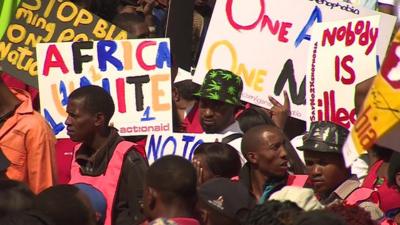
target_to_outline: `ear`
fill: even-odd
[[[152,211],[155,208],[158,197],[158,192],[154,189],[150,187],[148,187],[148,195],[149,203],[149,207]]]
[[[248,152],[247,155],[247,157],[246,157],[248,161],[252,164],[257,164],[258,160],[258,156],[256,152]]]
[[[99,112],[95,114],[95,124],[96,126],[100,126],[105,125],[103,126],[108,126],[108,124],[106,124],[105,114],[103,112]]]
[[[201,220],[201,224],[208,224],[209,216],[209,214],[207,210],[203,208],[199,207],[198,212]]]
[[[177,88],[176,87],[172,87],[172,97],[173,101],[177,102],[180,101],[180,95]]]

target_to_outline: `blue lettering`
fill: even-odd
[[[159,157],[159,153],[161,142],[162,136],[159,136],[157,141],[157,145],[155,142],[155,136],[151,134],[147,151],[147,157],[150,162],[151,155],[152,157],[153,155],[154,161],[158,159]]]
[[[61,93],[63,97],[61,101],[61,104],[64,106],[68,104],[68,96],[66,88],[64,81],[60,81],[59,87],[60,95]]]
[[[197,141],[193,146],[190,152],[188,160],[191,160],[193,156],[194,152],[200,144],[204,143],[204,141],[200,139],[200,140]]]
[[[59,123],[57,124],[52,117],[46,108],[44,110],[45,118],[49,123],[55,135],[56,135],[62,131],[65,127],[63,123]]]
[[[168,143],[172,141],[173,145],[174,145],[173,150],[174,151],[170,154],[175,155],[177,146],[177,143],[175,137],[171,136],[167,138],[164,143],[162,147],[161,153],[161,157],[164,156],[165,153],[164,152]]]
[[[142,116],[141,121],[151,121],[157,119],[154,117],[150,117],[150,110],[151,112],[150,106],[147,106],[147,107],[144,113],[143,114],[143,118]]]
[[[105,40],[97,42],[97,46],[98,58],[99,68],[102,72],[107,71],[107,62],[110,62],[119,71],[123,70],[123,66],[122,62],[112,55],[114,54],[117,49],[117,44],[113,41],[103,41]]]
[[[83,75],[80,79],[80,87],[83,87],[91,85],[91,82],[84,76]]]
[[[170,51],[168,47],[168,43],[166,42],[160,42],[158,49],[158,50],[156,58],[156,64],[157,68],[163,68],[164,62],[166,62],[169,69],[170,67],[171,69],[171,62]]]
[[[193,142],[195,140],[195,136],[191,136],[183,135],[182,140],[182,141],[186,142],[185,143],[183,151],[183,155],[182,155],[185,159],[186,157],[187,159],[186,154],[188,148],[189,142]]]
[[[298,47],[304,39],[308,40],[309,41],[311,40],[311,36],[308,34],[307,33],[311,26],[314,24],[314,23],[316,19],[318,23],[322,22],[322,15],[321,11],[318,6],[315,6],[314,10],[313,10],[309,19],[298,36],[295,41],[295,47]]]
[[[103,80],[102,78],[102,86],[104,90],[106,90],[110,95],[110,83],[108,78],[104,78]]]

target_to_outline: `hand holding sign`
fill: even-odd
[[[287,119],[290,113],[290,101],[288,95],[286,91],[284,91],[284,101],[283,106],[281,103],[271,96],[269,96],[269,99],[273,106],[270,110],[270,114],[271,118],[274,122],[279,128],[284,129]]]

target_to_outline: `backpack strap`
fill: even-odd
[[[223,143],[227,143],[226,144],[231,142],[236,139],[244,137],[243,136],[243,134],[241,133],[235,133],[231,134],[223,138],[222,138],[221,142]]]

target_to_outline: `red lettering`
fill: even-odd
[[[352,55],[346,55],[340,63],[340,57],[338,56],[335,57],[335,80],[339,82],[339,78],[343,84],[348,85],[353,84],[355,80],[355,72],[351,66],[349,64],[353,62],[354,59]],[[342,67],[349,75],[347,78],[343,76],[341,78],[340,73]]]
[[[260,0],[260,5],[261,7],[259,15],[257,20],[253,23],[249,25],[241,25],[234,21],[233,17],[232,8],[233,0],[227,0],[226,6],[226,10],[227,18],[232,27],[236,29],[237,30],[249,30],[254,29],[257,25],[262,19],[265,11],[265,2],[264,0]]]
[[[286,36],[288,34],[288,30],[287,29],[292,27],[292,23],[282,22],[281,28],[279,34],[278,39],[280,42],[284,42],[284,43],[288,42],[288,38],[287,40]]]
[[[140,43],[137,48],[136,55],[137,61],[138,63],[143,69],[148,71],[156,69],[156,65],[149,65],[144,62],[143,57],[143,52],[144,48],[148,47],[149,46],[154,46],[157,44],[156,41],[144,41]]]
[[[65,63],[61,55],[56,46],[57,45],[51,44],[48,48],[47,50],[42,73],[43,75],[48,76],[49,70],[52,67],[56,67],[60,68],[63,74],[68,73],[69,71],[65,64]],[[53,55],[55,59],[53,62]]]

